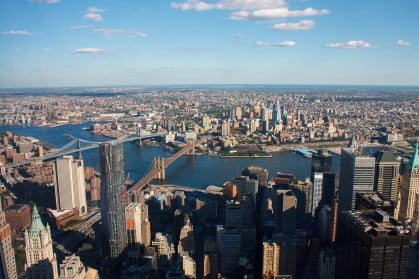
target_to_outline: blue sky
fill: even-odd
[[[350,1],[322,0],[143,0],[0,0],[0,87],[41,87],[179,84],[318,84],[393,85],[419,85],[419,0],[354,0]]]

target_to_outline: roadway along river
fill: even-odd
[[[219,186],[236,175],[238,170],[252,165],[264,167],[269,170],[269,174],[271,178],[276,172],[285,172],[294,173],[298,179],[302,180],[310,176],[310,168],[311,160],[303,157],[291,151],[274,152],[272,158],[223,158],[207,156],[183,156],[173,163],[166,171],[166,184],[179,185],[198,188],[204,188],[210,185],[215,185]],[[51,128],[47,127],[28,127],[16,126],[0,127],[0,131],[10,131],[16,134],[26,136],[30,136],[59,147],[60,147],[72,140],[62,135],[68,134],[91,141],[107,141],[111,139],[101,136],[94,135],[87,131],[82,130],[83,127],[88,127],[93,123],[85,123],[78,125],[65,125]],[[144,174],[155,156],[168,157],[173,154],[166,151],[161,147],[156,147],[138,146],[130,142],[124,143],[125,166],[125,173],[130,173],[130,178],[134,180],[139,180]],[[98,149],[94,149],[82,152],[85,163],[85,166],[92,166],[99,172],[99,158]],[[333,154],[333,171],[339,171],[339,156]]]

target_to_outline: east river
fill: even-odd
[[[270,177],[274,176],[276,172],[283,172],[292,173],[296,175],[298,179],[303,180],[310,175],[310,169],[311,159],[306,158],[291,151],[283,151],[273,153],[271,158],[226,158],[214,157],[206,155],[198,156],[183,156],[173,163],[166,171],[166,184],[179,185],[198,188],[205,188],[210,185],[220,186],[226,181],[237,175],[237,171],[249,166],[259,166],[268,169]],[[0,127],[0,131],[10,131],[15,134],[33,137],[41,141],[49,143],[59,148],[63,146],[72,139],[64,136],[64,134],[69,134],[76,137],[91,141],[109,141],[109,138],[92,134],[88,131],[82,130],[83,127],[90,127],[91,123],[85,123],[78,125],[66,125],[55,127],[30,127],[16,126]],[[159,146],[139,146],[131,142],[126,142],[124,145],[125,169],[126,175],[130,174],[130,179],[134,180],[138,180],[145,174],[154,158],[158,156],[165,157],[169,157],[173,154],[164,150],[164,148]],[[99,172],[99,157],[98,148],[81,152],[84,159],[85,166],[92,166]],[[339,156],[332,153],[333,159],[333,171],[339,171]]]

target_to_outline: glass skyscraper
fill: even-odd
[[[126,246],[126,228],[124,214],[124,205],[122,197],[125,193],[124,158],[122,143],[104,143],[99,146],[101,178],[101,214],[104,232],[104,233],[109,245],[109,254],[111,258],[117,258],[124,250]]]

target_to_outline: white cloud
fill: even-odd
[[[103,53],[104,51],[104,49],[92,48],[81,48],[73,50],[73,53],[86,54],[96,54]]]
[[[242,10],[263,9],[281,7],[285,6],[286,4],[285,0],[222,0],[217,2],[213,2],[194,0],[188,0],[181,3],[171,3],[172,8],[180,9],[184,11],[189,10],[202,11],[214,9],[225,10]]]
[[[345,43],[332,43],[324,45],[327,47],[334,48],[344,48],[346,49],[351,48],[349,49],[358,48],[377,48],[376,46],[372,46],[370,43],[360,40],[356,41],[355,40]]]
[[[278,47],[291,47],[296,45],[296,42],[292,41],[285,41],[276,43],[272,43],[260,41],[259,41],[255,43],[256,46],[261,47],[267,47],[271,46]]]
[[[116,29],[101,28],[99,29],[93,29],[94,32],[98,32],[104,34],[105,36],[109,36],[123,34],[131,34],[130,37],[130,38],[139,37],[137,38],[142,38],[147,37],[147,34],[136,30],[132,30]]]
[[[411,46],[411,43],[403,40],[398,40],[397,43],[397,45],[402,46]]]
[[[86,14],[85,14],[83,18],[87,20],[98,22],[103,21],[103,19],[101,15],[96,13],[88,13]]]
[[[15,35],[26,36],[30,36],[34,35],[34,33],[26,31],[27,30],[9,30],[11,31],[3,32],[4,35]]]
[[[232,36],[234,37],[233,38],[239,39],[245,36],[242,34],[236,34]]]
[[[312,20],[303,20],[297,23],[281,23],[270,26],[271,29],[276,30],[282,31],[295,30],[308,30],[314,28],[315,24],[316,23]]]
[[[73,29],[87,29],[93,27],[93,25],[88,25],[78,26],[74,26],[72,25],[68,28]]]
[[[291,47],[296,45],[296,42],[292,41],[282,41],[284,42],[275,43],[274,46],[281,47]]]
[[[299,17],[310,16],[325,15],[330,13],[330,11],[326,9],[317,10],[310,7],[303,10],[289,10],[286,6],[281,8],[261,9],[260,10],[250,11],[243,10],[234,12],[231,14],[230,19],[235,20],[255,20],[274,19],[278,18]]]
[[[265,42],[259,41],[254,44],[257,46],[262,47],[266,46],[270,46],[272,44]]]
[[[40,3],[47,4],[51,4],[59,2],[59,0],[30,0],[30,2]]]
[[[106,11],[105,9],[101,9],[96,7],[89,7],[87,10],[88,13],[97,13],[106,12]]]

